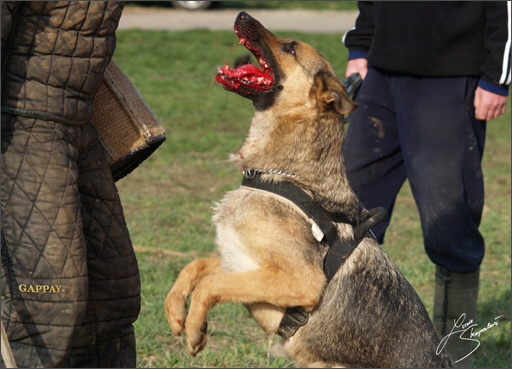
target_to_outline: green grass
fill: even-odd
[[[205,350],[194,358],[188,355],[183,338],[172,336],[164,317],[163,302],[178,273],[185,264],[197,257],[214,252],[214,230],[210,219],[212,205],[221,198],[224,192],[239,186],[241,179],[240,171],[225,162],[229,154],[239,147],[248,129],[253,110],[250,101],[225,91],[212,81],[218,66],[247,52],[242,46],[234,46],[238,40],[232,32],[189,31],[177,32],[131,30],[118,32],[118,42],[115,57],[121,67],[138,88],[166,129],[168,138],[158,151],[129,176],[119,181],[118,185],[133,243],[136,248],[142,279],[142,311],[136,324],[138,367],[284,367],[293,365],[288,360],[271,358],[268,354],[269,342],[277,342],[277,337],[267,337],[242,306],[234,304],[217,305],[209,314],[209,342]],[[481,269],[482,277],[477,321],[482,327],[502,313],[506,316],[497,326],[482,335],[480,348],[472,356],[477,367],[510,367],[510,106],[506,115],[489,123],[484,167],[486,184],[486,206],[481,228],[487,242],[487,252]],[[428,310],[432,311],[434,268],[423,251],[421,232],[416,209],[409,188],[405,186],[399,196],[385,249],[419,293]],[[340,42],[341,35],[276,32],[279,36],[296,37],[314,46],[329,60],[340,76],[344,74],[347,52]]]

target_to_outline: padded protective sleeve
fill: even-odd
[[[2,63],[2,135],[1,139],[2,267],[2,318],[17,365],[21,367],[52,367],[67,366],[110,367],[115,366],[136,367],[133,324],[140,310],[140,284],[138,267],[115,184],[96,130],[90,123],[93,106],[93,97],[102,80],[103,73],[114,52],[116,29],[124,4],[115,2],[20,2],[15,12],[11,12],[11,28],[4,30],[2,21]]]

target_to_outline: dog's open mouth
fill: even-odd
[[[240,40],[240,44],[244,45],[255,57],[261,68],[251,64],[246,64],[231,70],[228,64],[218,68],[215,79],[227,89],[242,95],[251,95],[251,93],[266,92],[272,89],[274,84],[274,73],[268,61],[262,56],[263,52],[259,46],[253,46],[246,38],[242,36],[241,32],[236,29],[234,29]]]

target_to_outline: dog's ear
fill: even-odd
[[[313,94],[318,104],[326,110],[333,109],[340,114],[350,114],[357,108],[357,104],[350,99],[347,94],[344,87],[335,76],[325,71],[321,71],[316,74],[310,94]]]

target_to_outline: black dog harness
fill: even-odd
[[[365,237],[375,238],[369,229],[384,220],[387,215],[384,208],[377,208],[369,210],[369,217],[361,223],[356,224],[341,213],[329,213],[323,208],[303,190],[289,182],[271,183],[261,181],[261,173],[256,173],[249,176],[245,175],[241,185],[250,188],[269,192],[287,199],[300,209],[312,224],[312,232],[315,238],[320,242],[324,241],[329,245],[329,249],[324,259],[323,269],[329,283],[346,259]],[[294,335],[296,331],[308,321],[309,315],[302,307],[292,307],[287,309],[277,332],[280,336],[286,339]],[[349,241],[340,239],[336,228],[335,223],[346,223],[354,226],[354,239]]]

